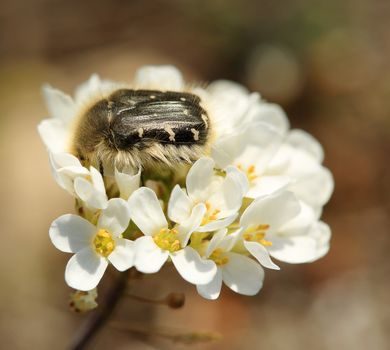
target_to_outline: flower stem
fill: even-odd
[[[131,333],[140,335],[149,336],[153,336],[163,338],[175,342],[189,345],[199,343],[216,341],[221,340],[222,336],[218,332],[204,331],[187,331],[183,332],[172,328],[159,329],[153,328],[148,327],[148,328],[133,324],[124,324],[120,322],[116,321],[111,321],[108,325],[119,330],[127,331]]]
[[[122,295],[125,292],[129,278],[129,270],[124,272],[120,273],[116,280],[107,294],[104,301],[100,304],[98,309],[96,311],[84,326],[80,330],[76,335],[71,344],[69,349],[74,350],[81,350],[85,349],[89,343],[93,338],[99,331],[102,326],[106,324],[112,314]]]
[[[177,309],[183,307],[185,302],[185,297],[183,293],[172,293],[168,294],[165,298],[161,299],[150,299],[128,293],[126,293],[125,296],[137,301],[151,304],[160,305],[164,305],[174,309]]]

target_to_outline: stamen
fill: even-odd
[[[93,247],[96,253],[104,257],[106,257],[110,255],[115,248],[115,241],[112,237],[111,233],[104,229],[100,229],[96,234],[93,240]]]
[[[173,229],[164,228],[160,230],[158,234],[153,237],[154,242],[158,245],[161,249],[171,251],[169,252],[174,252],[180,250],[181,246],[180,242],[177,237],[178,233],[177,229],[173,228]]]
[[[201,225],[204,225],[212,221],[214,221],[218,219],[218,215],[221,211],[220,209],[216,209],[212,210],[211,204],[209,202],[205,202],[206,208],[206,212],[203,218]]]
[[[260,176],[256,173],[256,169],[255,165],[252,164],[250,165],[245,169],[242,164],[238,164],[237,167],[240,170],[245,173],[249,182],[252,182]]]
[[[264,246],[272,246],[272,242],[265,239],[266,232],[270,227],[270,225],[266,224],[262,224],[257,226],[247,229],[243,235],[244,240],[249,241],[257,242],[263,245]]]
[[[213,251],[209,258],[215,262],[218,266],[222,266],[228,263],[229,262],[229,258],[228,258],[223,250],[219,248],[218,248]]]

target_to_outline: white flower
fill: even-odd
[[[217,138],[222,136],[236,133],[238,128],[254,123],[261,122],[266,123],[272,126],[283,134],[289,129],[289,121],[283,110],[278,105],[274,104],[268,103],[261,99],[259,93],[251,93],[244,87],[238,84],[224,80],[214,82],[209,85],[206,91],[207,93],[203,96],[212,115],[215,129],[217,134]]]
[[[55,153],[67,153],[69,150],[69,145],[71,134],[72,125],[75,118],[80,112],[84,108],[99,95],[104,96],[122,84],[106,81],[102,81],[96,74],[91,76],[89,80],[77,88],[75,94],[74,98],[57,89],[55,89],[48,85],[43,86],[43,95],[51,118],[45,119],[38,124],[38,131],[43,141],[50,152]]]
[[[313,261],[323,256],[327,250],[330,236],[330,232],[326,225],[322,223],[318,223],[316,214],[310,206],[298,201],[291,192],[283,191],[271,195],[262,197],[257,199],[251,203],[241,216],[240,225],[244,247],[248,251],[265,267],[273,269],[279,269],[279,267],[271,261],[270,256],[284,262],[293,263],[301,263]]]
[[[271,256],[280,261],[292,264],[308,263],[316,261],[326,255],[329,249],[329,243],[331,236],[331,231],[328,225],[321,221],[313,221],[312,224],[305,228],[301,226],[298,230],[302,233],[296,234],[296,229],[289,225],[285,227],[281,231],[282,235],[273,237],[273,245],[269,248],[269,252]]]
[[[257,93],[250,93],[243,86],[227,81],[216,81],[208,87],[206,97],[214,120],[217,137],[213,145],[212,155],[218,166],[223,169],[229,165],[234,165],[240,168],[247,176],[250,184],[249,191],[246,196],[253,198],[272,193],[283,188],[292,191],[301,199],[313,207],[316,211],[320,212],[322,207],[329,199],[333,191],[334,184],[332,176],[328,169],[322,166],[323,152],[321,145],[309,134],[300,130],[289,130],[289,121],[279,106],[262,101]]]
[[[272,160],[267,167],[266,174],[270,176],[277,174],[286,176],[290,178],[288,189],[296,194],[298,198],[304,201],[311,206],[317,211],[320,212],[323,205],[327,203],[334,189],[334,181],[331,172],[321,164],[323,161],[324,155],[322,147],[316,139],[302,130],[291,130],[288,134],[285,140]]]
[[[140,184],[141,176],[141,170],[140,168],[136,174],[135,174],[130,170],[125,169],[121,172],[116,169],[115,170],[115,180],[119,190],[120,196],[122,198],[126,200],[127,200],[134,191],[139,188]]]
[[[107,207],[108,200],[102,176],[94,167],[90,167],[90,170],[82,166],[77,157],[67,153],[49,153],[52,172],[55,179],[59,186],[64,189],[73,196],[83,201],[87,208],[92,209],[103,209]]]
[[[135,267],[140,271],[146,273],[153,273],[159,271],[170,256],[173,263],[181,276],[187,281],[194,284],[204,284],[209,282],[215,276],[216,269],[213,263],[203,261],[197,251],[187,245],[189,239],[191,234],[200,224],[206,209],[204,205],[200,203],[194,207],[188,220],[170,229],[168,223],[165,217],[156,194],[150,188],[142,187],[132,194],[128,201],[131,212],[131,219],[142,232],[145,236],[141,237],[136,240],[136,250]],[[170,202],[177,200],[171,197]],[[171,216],[169,219],[174,220]]]
[[[213,235],[207,246],[204,258],[209,262],[213,262],[217,268],[217,272],[214,278],[207,284],[197,286],[198,293],[205,298],[210,299],[215,299],[219,297],[220,292],[223,282],[232,290],[240,294],[247,295],[256,295],[263,286],[264,272],[261,266],[256,262],[250,258],[244,255],[232,252],[231,250],[234,246],[240,234],[240,230],[226,236],[227,230],[223,229]]]
[[[53,176],[58,185],[65,190],[70,194],[74,196],[76,195],[74,189],[74,179],[78,177],[88,177],[89,173],[88,169],[82,166],[78,158],[70,154],[66,153],[49,153],[50,164]]]
[[[251,198],[256,198],[260,196],[266,195],[287,187],[290,181],[288,176],[281,174],[267,174],[267,166],[275,155],[281,144],[283,136],[281,133],[271,126],[262,122],[256,122],[237,129],[235,133],[222,137],[215,142],[212,149],[212,155],[218,167],[224,169],[231,165],[235,166],[245,174],[248,180],[249,185],[249,189],[245,196]]]
[[[142,67],[137,71],[135,75],[134,84],[136,88],[149,89],[156,89],[162,91],[182,91],[185,86],[184,81],[182,75],[178,69],[173,66],[169,65],[163,66],[146,66]]]
[[[65,280],[70,287],[80,290],[86,291],[95,288],[104,274],[109,262],[115,266],[119,271],[123,271],[133,266],[134,260],[134,242],[120,237],[127,227],[130,219],[130,212],[126,201],[116,198],[109,201],[106,209],[102,211],[96,226],[92,224],[88,221],[78,216],[70,214],[63,215],[55,220],[50,227],[49,233],[53,244],[61,251],[71,253],[75,253],[69,261],[66,267],[65,276]]]
[[[201,158],[195,162],[189,171],[186,180],[186,191],[182,189],[177,185],[173,190],[171,196],[172,200],[168,206],[168,215],[174,221],[178,223],[183,223],[188,219],[194,207],[200,203],[205,205],[206,211],[202,220],[201,225],[196,230],[200,232],[214,231],[227,226],[235,220],[242,203],[243,196],[247,190],[247,180],[238,170],[232,167],[227,168],[226,177],[216,175],[214,168],[215,164],[211,158]]]
[[[239,128],[235,134],[228,135],[217,140],[213,146],[212,155],[217,165],[223,169],[230,165],[234,165],[246,174],[249,182],[249,189],[245,196],[252,198],[270,194],[282,189],[287,189],[293,192],[300,198],[318,211],[328,201],[333,190],[333,179],[330,171],[321,165],[323,158],[323,151],[321,145],[310,135],[301,130],[291,130],[284,139],[281,133],[269,125],[257,122],[253,122],[245,127]]]
[[[74,189],[77,196],[80,199],[84,202],[87,208],[94,209],[105,209],[108,204],[108,199],[106,193],[104,182],[101,173],[91,166],[90,169],[88,178],[78,177],[74,178]]]
[[[265,268],[279,270],[273,259],[288,263],[303,263],[315,261],[327,253],[331,234],[329,227],[319,219],[323,205],[328,201],[333,189],[333,176],[322,164],[324,155],[321,145],[310,135],[300,130],[290,130],[289,122],[283,110],[279,106],[265,102],[258,93],[251,93],[240,85],[226,81],[216,81],[205,88],[188,86],[179,71],[173,66],[145,66],[138,70],[131,84],[102,81],[96,74],[77,88],[73,98],[49,86],[44,86],[43,91],[50,117],[38,124],[39,133],[49,152],[51,169],[56,182],[76,199],[79,216],[68,214],[54,220],[49,231],[52,242],[59,250],[74,254],[68,262],[65,272],[65,279],[69,286],[82,291],[91,291],[97,286],[110,262],[120,272],[134,266],[142,273],[157,273],[167,261],[171,261],[184,280],[195,285],[200,295],[208,299],[215,299],[219,297],[223,283],[236,293],[253,296],[262,288]],[[151,164],[146,164],[148,171],[143,174],[141,187],[141,169],[120,166],[102,159],[103,151],[99,152],[99,167],[104,169],[104,176],[94,167],[85,167],[79,159],[73,155],[72,136],[81,115],[100,99],[105,99],[119,88],[187,92],[199,95],[202,107],[208,114],[212,134],[204,149],[211,156],[198,159],[188,171],[184,188],[180,188],[186,167],[180,169],[172,179],[164,169],[150,169]],[[133,241],[122,237],[140,237]],[[157,172],[150,177],[149,169]],[[169,201],[166,195],[171,190]]]
[[[106,208],[108,200],[102,175],[92,165],[89,170],[81,165],[80,161],[74,156],[68,153],[58,153],[54,154],[50,153],[50,162],[53,176],[60,187],[64,189],[73,196],[83,201],[87,208],[92,209],[102,209]],[[120,198],[127,200],[131,194],[140,186],[141,169],[135,174],[130,170],[125,169],[121,172],[115,169],[114,179],[119,191]],[[113,178],[106,178],[112,185]]]

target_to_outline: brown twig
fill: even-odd
[[[85,349],[89,343],[98,332],[102,326],[106,324],[115,309],[116,306],[122,295],[126,289],[129,277],[129,270],[119,274],[118,278],[112,286],[107,295],[104,301],[100,303],[99,307],[84,326],[80,330],[76,335],[71,344],[69,348],[71,350],[81,350]]]

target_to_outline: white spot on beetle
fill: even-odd
[[[193,137],[195,141],[198,141],[199,139],[199,131],[193,128],[191,128],[191,132],[193,133]]]
[[[201,117],[205,125],[206,129],[208,128],[208,119],[206,115],[204,114],[202,114]]]
[[[187,109],[184,109],[183,112],[184,115],[188,116],[189,113]]]
[[[155,99],[157,97],[154,95],[150,95],[151,100],[152,99]]]
[[[143,128],[139,128],[138,131],[138,135],[141,139],[142,138],[144,133],[144,129]]]
[[[186,102],[186,98],[182,97],[179,99],[184,102],[185,100]]]
[[[175,142],[175,134],[171,127],[167,126],[163,129],[169,134],[169,141]]]

